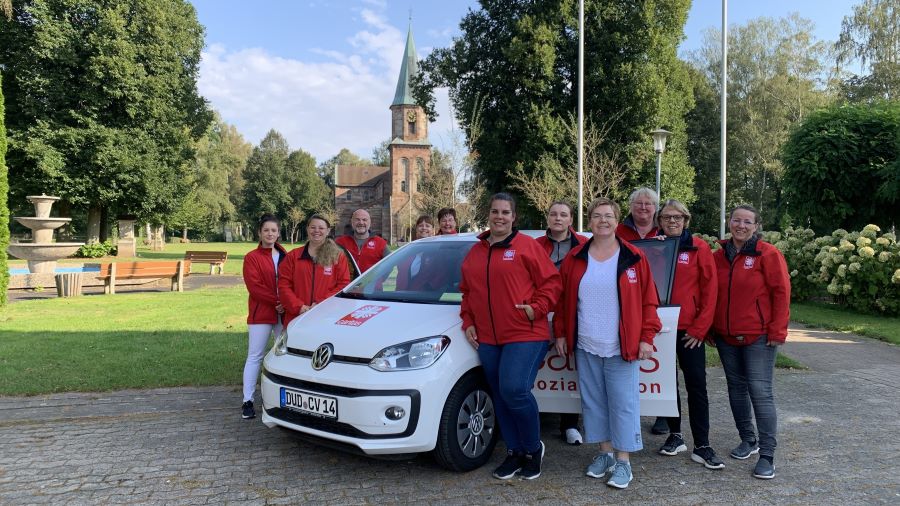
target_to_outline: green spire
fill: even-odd
[[[412,96],[411,83],[411,78],[418,74],[417,59],[411,26],[410,24],[408,32],[407,40],[396,90],[392,105],[416,105]]]

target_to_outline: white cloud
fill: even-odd
[[[227,122],[234,124],[250,142],[257,144],[271,128],[285,136],[293,149],[301,148],[313,154],[320,163],[345,147],[362,156],[369,156],[373,148],[390,135],[391,116],[388,108],[393,98],[405,43],[405,33],[390,25],[383,16],[372,10],[362,9],[361,14],[365,27],[348,39],[353,51],[345,53],[325,48],[311,50],[314,54],[325,57],[325,61],[309,62],[276,56],[259,47],[232,51],[221,45],[214,44],[203,53],[199,84],[200,91]],[[437,147],[441,147],[452,123],[445,91],[438,92],[439,121],[430,127],[430,138]]]

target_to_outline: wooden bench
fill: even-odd
[[[210,267],[209,274],[212,275],[215,269],[218,269],[218,274],[224,274],[224,266],[227,259],[227,252],[221,251],[186,251],[184,259],[185,261],[198,263],[209,263]]]
[[[171,291],[183,292],[183,279],[190,274],[190,261],[179,260],[177,261],[155,261],[110,263],[100,264],[100,270],[97,277],[104,280],[104,293],[115,294],[116,280],[127,279],[170,278],[172,283]]]

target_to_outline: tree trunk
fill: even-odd
[[[101,209],[100,221],[99,230],[99,238],[100,242],[104,242],[109,238],[110,234],[110,228],[108,212],[109,210],[107,206],[102,206]]]
[[[163,225],[159,225],[154,227],[152,236],[151,245],[151,249],[154,251],[163,251],[165,247],[165,229]]]
[[[90,244],[100,242],[100,225],[102,212],[100,206],[92,203],[88,209],[86,239],[86,243]]]
[[[182,240],[183,242],[187,242],[188,236],[188,229],[187,227],[183,227],[182,234]]]
[[[151,225],[149,222],[144,224],[144,240],[146,245],[151,245],[152,243],[152,232]]]

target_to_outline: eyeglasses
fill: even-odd
[[[632,203],[633,206],[638,207],[655,207],[655,205],[651,202],[639,202],[637,201]]]
[[[596,214],[591,214],[590,219],[592,220],[613,221],[617,218],[616,217],[615,215],[610,213],[608,214],[604,214],[594,213]]]
[[[678,223],[684,221],[685,217],[684,215],[661,215],[660,218],[663,221],[668,221]]]
[[[749,227],[757,224],[753,221],[749,220],[743,220],[734,219],[730,220],[731,224],[736,226],[743,225]]]

